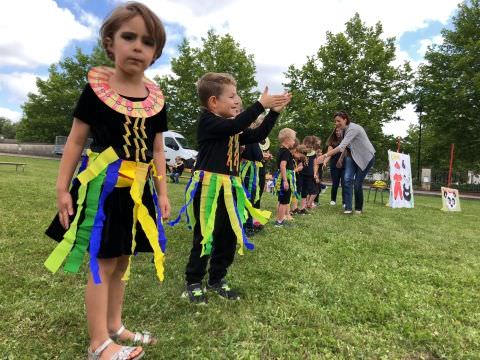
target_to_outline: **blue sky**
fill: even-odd
[[[221,33],[230,33],[250,53],[254,54],[257,67],[257,79],[260,88],[268,84],[273,91],[282,91],[283,74],[291,63],[299,66],[325,42],[325,31],[342,32],[345,23],[356,11],[369,26],[381,20],[386,37],[396,36],[398,64],[407,59],[416,68],[423,60],[423,56],[428,46],[441,41],[441,28],[451,28],[451,17],[457,8],[458,0],[424,1],[405,0],[401,2],[394,0],[332,0],[328,2],[313,2],[306,0],[297,0],[294,8],[291,1],[273,0],[224,0],[220,2],[216,0],[147,0],[143,1],[160,16],[166,25],[168,41],[162,57],[148,72],[148,76],[170,73],[170,59],[176,55],[178,45],[185,36],[195,45],[210,27]],[[4,3],[0,18],[0,115],[16,121],[21,117],[21,105],[26,99],[27,92],[36,92],[35,78],[48,76],[48,66],[72,55],[77,47],[88,53],[96,43],[101,22],[119,2],[114,0],[35,0],[37,1],[17,0]],[[409,123],[415,123],[415,115],[411,106],[398,113],[405,121],[388,125],[384,131],[397,135],[404,135]],[[19,17],[10,14],[25,14],[22,23]]]

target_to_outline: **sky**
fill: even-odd
[[[253,54],[257,69],[256,78],[260,89],[267,85],[272,92],[282,92],[285,79],[284,74],[290,64],[299,67],[325,43],[327,31],[335,33],[344,31],[346,22],[357,12],[369,27],[380,21],[384,30],[384,37],[395,37],[397,50],[396,66],[408,60],[415,70],[421,63],[429,46],[442,43],[441,28],[451,28],[451,21],[460,0],[334,0],[324,1],[298,0],[294,1],[278,0],[143,0],[145,4],[155,11],[165,24],[167,35],[167,42],[161,58],[145,73],[149,76],[171,74],[170,61],[178,55],[178,46],[185,36],[193,45],[200,45],[208,30],[213,28],[219,34],[229,33],[249,54]],[[21,105],[26,101],[28,92],[37,92],[36,83],[37,76],[45,80],[48,76],[48,67],[73,54],[77,46],[87,53],[95,46],[102,21],[121,1],[111,0],[15,0],[3,2],[0,14],[0,115],[17,122],[22,116]],[[397,114],[404,120],[389,123],[384,128],[384,133],[404,137],[409,125],[417,123],[417,117],[411,103]]]

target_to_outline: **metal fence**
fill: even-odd
[[[455,172],[452,172],[451,187],[457,189],[461,192],[480,192],[480,181],[478,181],[478,177],[467,171],[459,171]],[[432,169],[431,190],[439,190],[443,186],[447,186],[448,182],[448,170],[436,170]]]

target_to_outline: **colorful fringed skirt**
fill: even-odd
[[[249,200],[255,204],[260,198],[260,187],[259,183],[260,181],[259,169],[264,166],[261,161],[243,160],[240,167],[240,176],[243,183],[245,191]]]
[[[100,153],[88,152],[88,156],[84,157],[77,176],[74,180],[70,191],[74,207],[74,214],[70,219],[70,226],[67,231],[61,225],[57,215],[46,231],[47,235],[59,243],[44,264],[51,272],[56,272],[64,262],[64,271],[75,273],[78,272],[83,262],[85,254],[88,250],[90,257],[90,267],[95,283],[101,283],[97,259],[112,258],[144,252],[153,252],[157,277],[163,281],[163,268],[166,239],[154,184],[154,167],[150,164],[119,159],[113,148],[109,148]],[[129,268],[123,279],[128,279]]]
[[[292,195],[299,200],[301,200],[301,195],[298,191],[297,187],[297,183],[295,171],[287,169],[286,172],[287,178],[289,185],[290,190],[292,191]],[[274,190],[273,194],[280,195],[282,195],[283,190],[282,181],[279,170],[278,169],[275,173],[273,178],[274,186],[273,188]]]
[[[261,224],[265,224],[271,216],[271,212],[254,208],[247,196],[242,184],[240,177],[214,173],[206,171],[200,170],[194,172],[186,188],[185,195],[185,204],[180,211],[178,218],[168,224],[173,226],[180,222],[182,214],[186,213],[186,221],[189,228],[193,229],[197,221],[194,215],[193,202],[196,193],[201,189],[199,218],[202,237],[202,251],[201,255],[211,255],[216,211],[221,188],[223,190],[223,196],[229,219],[233,230],[236,236],[239,247],[238,253],[242,255],[244,247],[250,250],[254,250],[254,245],[250,243],[244,231],[243,226],[249,213],[253,218],[258,220]]]

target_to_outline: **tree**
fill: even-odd
[[[255,78],[255,67],[253,56],[246,53],[234,39],[231,35],[219,36],[211,29],[203,39],[201,47],[192,47],[185,38],[179,47],[179,55],[171,61],[173,76],[157,77],[155,79],[165,93],[168,109],[169,128],[180,132],[194,145],[196,141],[196,128],[199,109],[199,105],[195,84],[200,77],[207,72],[225,72],[231,74],[237,81],[237,90],[243,101],[244,107],[252,103],[260,94],[254,90],[257,85]]]
[[[418,78],[416,82],[417,103],[423,108],[424,114],[422,118],[425,132],[431,136],[428,146],[424,148],[422,138],[422,156],[427,162],[421,162],[431,166],[448,168],[450,143],[455,143],[456,158],[455,162],[456,168],[466,168],[480,170],[480,159],[478,155],[480,148],[480,72],[480,4],[479,0],[464,1],[459,5],[457,14],[453,18],[453,30],[442,30],[443,43],[430,48],[425,55],[426,63],[420,66]]]
[[[306,63],[300,68],[290,66],[286,74],[287,80],[286,86],[293,94],[292,102],[287,109],[284,119],[284,124],[289,124],[298,131],[299,136],[315,134],[326,140],[333,129],[333,115],[335,111],[345,110],[352,116],[353,121],[363,126],[366,130],[377,151],[376,167],[386,166],[387,149],[395,144],[393,137],[386,137],[382,131],[382,125],[396,119],[395,113],[411,100],[410,88],[413,77],[410,65],[407,61],[401,66],[394,66],[395,54],[394,38],[382,40],[381,36],[383,32],[381,23],[377,23],[374,27],[367,27],[357,14],[347,22],[345,32],[336,34],[327,31],[327,43],[321,46],[315,55],[307,58]]]
[[[13,122],[10,120],[4,117],[0,117],[0,136],[2,136],[7,139],[13,139],[15,138],[17,126],[18,124]]]
[[[50,66],[48,79],[44,80],[37,78],[38,94],[28,93],[28,99],[23,105],[23,116],[17,130],[17,138],[22,141],[45,142],[52,143],[57,135],[68,135],[73,119],[72,114],[76,103],[87,81],[87,73],[90,68],[95,66],[112,64],[98,43],[91,55],[87,55],[77,48],[76,53],[73,57],[68,57],[58,63]]]

